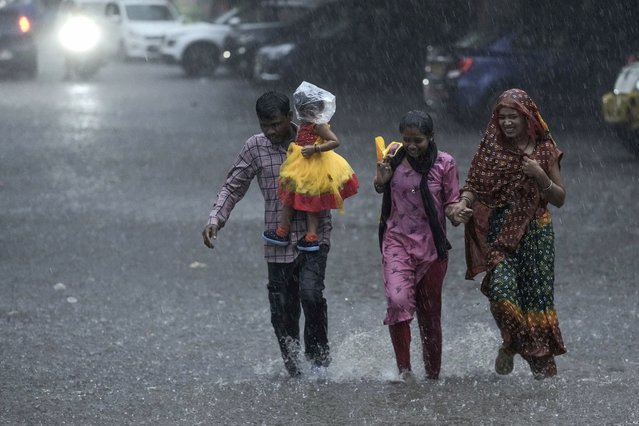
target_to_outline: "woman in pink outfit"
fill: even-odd
[[[391,151],[378,163],[374,185],[377,192],[383,194],[379,233],[385,292],[388,304],[384,324],[388,325],[400,376],[403,381],[415,381],[410,362],[411,321],[416,311],[419,326],[426,377],[430,379],[438,379],[441,365],[442,338],[441,327],[441,293],[448,262],[447,252],[451,248],[446,236],[446,217],[456,226],[460,224],[452,219],[449,207],[459,201],[458,171],[455,160],[450,154],[438,150],[434,140],[433,123],[431,117],[424,111],[410,111],[400,120],[399,128],[403,141],[400,147]]]

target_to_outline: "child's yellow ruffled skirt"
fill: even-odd
[[[359,183],[356,175],[347,161],[333,150],[314,154],[308,158],[304,158],[301,153],[302,147],[294,143],[290,143],[288,150],[287,158],[281,166],[278,193],[279,198],[284,205],[292,206],[295,210],[311,212],[316,212],[333,209],[343,210],[343,200],[357,193]]]

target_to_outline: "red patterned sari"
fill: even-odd
[[[498,114],[502,107],[514,108],[526,118],[528,135],[535,143],[534,152],[528,156],[536,160],[547,174],[553,164],[560,162],[563,154],[556,146],[535,104],[525,92],[519,89],[512,89],[503,93],[498,100],[477,152],[472,160],[464,190],[473,192],[476,199],[472,221],[466,225],[465,235],[467,268],[466,278],[471,279],[481,272],[486,272],[482,285],[482,292],[489,298],[493,315],[501,332],[504,350],[511,354],[519,353],[529,362],[533,370],[544,370],[551,375],[555,368],[553,356],[566,353],[554,307],[554,238],[551,215],[547,208],[547,202],[534,180],[522,172],[523,153],[503,136],[499,127]]]

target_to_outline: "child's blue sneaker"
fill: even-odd
[[[301,251],[310,252],[314,252],[319,250],[319,245],[318,241],[308,241],[305,237],[303,238],[297,242],[297,249]]]
[[[284,247],[290,245],[290,240],[288,236],[284,237],[277,235],[275,231],[268,230],[263,232],[263,239],[269,244],[280,246]]]

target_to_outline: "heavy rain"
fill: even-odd
[[[639,250],[639,111],[636,103],[639,86],[639,5],[635,2],[487,0],[247,1],[143,0],[142,5],[154,4],[151,15],[173,22],[155,33],[150,24],[115,33],[134,16],[147,16],[141,6],[127,17],[127,0],[113,2],[0,0],[0,425],[567,425],[639,425],[639,363],[637,254]],[[426,380],[416,321],[412,322],[411,356],[416,383],[400,381],[388,329],[383,323],[386,306],[377,231],[382,198],[372,187],[376,169],[375,136],[401,141],[397,123],[408,110],[423,109],[432,114],[437,147],[456,158],[462,185],[498,94],[511,87],[523,88],[535,99],[563,156],[561,168],[567,195],[564,207],[550,206],[555,229],[555,304],[567,353],[556,357],[557,376],[536,381],[524,359],[516,355],[512,374],[497,375],[494,360],[502,340],[478,279],[465,280],[464,226],[446,226],[451,249],[442,298],[443,360],[439,380]],[[337,109],[330,126],[343,142],[336,151],[350,162],[361,184],[358,194],[346,200],[344,212],[335,211],[323,293],[328,305],[328,336],[332,362],[321,376],[302,360],[300,377],[288,377],[271,324],[262,236],[264,201],[255,181],[219,233],[214,251],[204,246],[201,235],[216,195],[245,140],[261,131],[255,112],[256,98],[269,89],[289,95],[305,79],[334,93]],[[101,36],[98,51],[60,44],[59,31],[78,9],[89,10]],[[250,26],[276,8],[285,7],[280,21]],[[93,45],[87,33],[70,39]]]

